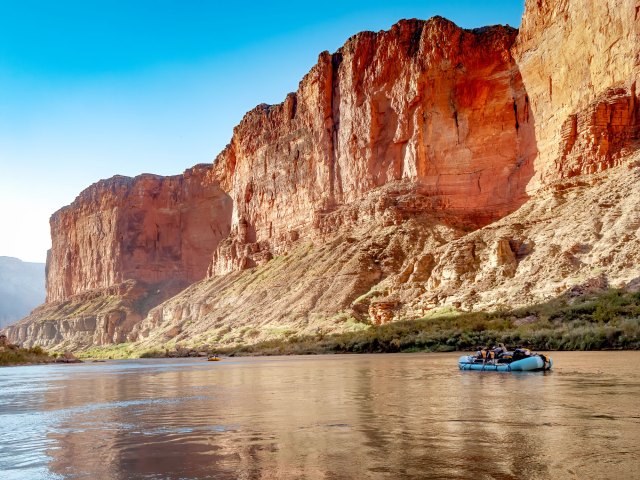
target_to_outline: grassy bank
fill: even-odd
[[[102,346],[90,347],[89,349],[77,352],[76,355],[79,359],[87,360],[88,359],[98,359],[102,360],[113,359],[119,359],[138,358],[140,355],[140,351],[132,344],[128,342],[124,343]]]
[[[539,351],[564,350],[640,349],[640,293],[631,293],[618,290],[610,290],[599,294],[574,298],[563,297],[524,308],[499,310],[491,312],[460,312],[450,309],[434,310],[423,319],[395,322],[381,326],[359,324],[362,328],[347,333],[301,336],[293,334],[251,345],[226,346],[218,344],[179,346],[169,344],[151,348],[129,343],[97,347],[77,353],[78,358],[96,359],[152,358],[197,356],[201,352],[215,352],[230,355],[274,355],[340,353],[429,352],[468,351],[480,345],[490,345],[502,342],[509,346],[524,345]]]
[[[54,357],[50,355],[39,346],[28,348],[21,348],[13,346],[7,347],[0,351],[0,366],[5,366],[29,364],[50,363],[54,361]]]
[[[487,312],[453,312],[436,314],[417,320],[397,322],[360,331],[340,334],[307,336],[292,336],[284,340],[272,340],[253,345],[225,349],[224,353],[232,355],[269,355],[335,353],[357,353],[466,351],[481,345],[489,345],[501,342],[511,346],[526,345],[535,350],[590,350],[613,349],[640,349],[640,293],[630,293],[617,290],[610,290],[601,294],[574,299],[562,298],[525,308]]]
[[[80,351],[76,354],[79,359],[88,360],[112,360],[138,358],[156,358],[179,357],[197,356],[198,351],[203,351],[207,350],[203,347],[195,349],[180,348],[176,349],[162,348],[143,348],[134,343],[124,343],[111,345],[92,347],[86,350]]]

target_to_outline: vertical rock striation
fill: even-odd
[[[300,83],[299,89],[278,106],[261,105],[247,114],[234,131],[231,143],[217,158],[214,168],[223,188],[233,198],[232,233],[217,249],[209,274],[218,275],[260,264],[289,248],[290,242],[340,228],[342,224],[327,226],[322,220],[341,206],[358,203],[366,192],[395,183],[424,197],[422,210],[446,212],[476,229],[518,208],[526,199],[525,189],[531,175],[535,151],[534,119],[528,108],[527,97],[518,68],[510,52],[518,31],[508,27],[498,26],[466,31],[439,16],[426,21],[404,19],[385,32],[363,32],[349,39],[335,54],[321,53],[318,62]]]
[[[47,302],[60,301],[87,291],[104,289],[131,279],[149,285],[170,281],[182,282],[185,286],[205,277],[210,254],[229,231],[230,200],[210,174],[210,165],[200,165],[188,170],[182,175],[167,177],[146,174],[133,178],[118,176],[98,182],[82,192],[71,205],[60,210],[51,217],[52,246],[47,263]]]

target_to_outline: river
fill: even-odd
[[[555,369],[547,373],[459,372],[456,354],[338,355],[329,356],[229,358],[217,363],[196,359],[136,360],[88,364],[0,368],[0,476],[3,480],[70,479],[476,479],[623,479],[640,478],[640,352],[560,352],[553,354]]]

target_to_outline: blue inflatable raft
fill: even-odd
[[[551,358],[539,354],[535,354],[509,363],[503,363],[497,360],[488,360],[484,361],[476,356],[470,355],[461,356],[458,361],[458,365],[461,370],[494,371],[504,372],[521,371],[543,371],[551,369],[553,362]]]

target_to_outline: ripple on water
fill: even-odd
[[[0,381],[0,468],[3,480],[42,478],[168,479],[189,478],[246,479],[447,478],[632,478],[639,460],[636,447],[640,442],[638,403],[640,376],[627,366],[640,361],[640,354],[553,354],[557,370],[549,375],[516,375],[457,371],[457,355],[383,355],[240,359],[211,365],[201,360],[170,360],[119,362],[63,368],[57,366],[10,369]]]

